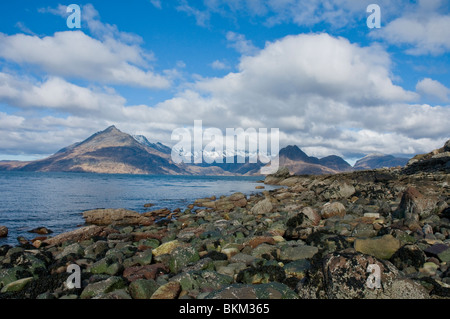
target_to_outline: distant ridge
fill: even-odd
[[[238,156],[234,156],[232,163],[226,163],[224,156],[223,163],[175,164],[171,158],[171,148],[159,142],[150,142],[144,135],[130,135],[119,130],[116,126],[112,125],[104,130],[95,133],[83,141],[71,145],[61,149],[51,156],[44,159],[30,162],[10,161],[0,161],[0,170],[32,171],[43,172],[84,172],[118,174],[200,175],[260,175],[260,170],[265,164],[260,162],[249,163],[249,157],[243,158],[245,163],[238,163]],[[290,145],[281,149],[279,153],[279,165],[288,168],[291,174],[333,174],[355,170],[397,166],[403,166],[407,163],[408,159],[397,158],[390,155],[378,154],[371,154],[356,162],[354,168],[342,158],[334,154],[320,159],[306,154],[297,145]]]
[[[395,156],[376,153],[370,154],[359,160],[355,164],[353,168],[356,170],[377,169],[378,168],[404,166],[407,164],[409,159],[405,158],[393,157]]]

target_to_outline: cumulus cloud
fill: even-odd
[[[150,70],[144,70],[148,67],[146,57],[142,55],[139,47],[126,45],[113,39],[102,41],[93,38],[80,31],[57,32],[52,36],[40,37],[21,34],[11,35],[0,34],[0,57],[12,62],[22,65],[33,65],[52,75],[77,78],[109,84],[117,84],[158,89],[170,87],[169,79]]]
[[[115,93],[110,88],[108,93],[102,90],[94,91],[90,89],[72,84],[59,77],[51,77],[42,82],[34,81],[9,74],[0,72],[0,101],[18,107],[27,109],[29,108],[52,109],[58,111],[68,112],[72,114],[76,114],[88,112],[92,115],[111,114],[114,107],[125,104],[125,99]]]
[[[225,132],[225,128],[280,128],[280,145],[296,144],[317,157],[341,153],[344,157],[364,153],[379,152],[410,155],[416,153],[427,152],[442,145],[448,137],[450,106],[432,106],[415,103],[419,96],[416,92],[407,91],[393,81],[390,57],[382,47],[374,45],[364,47],[350,42],[346,39],[325,34],[302,34],[295,36],[289,36],[270,43],[250,56],[243,56],[236,72],[231,72],[222,77],[200,79],[173,97],[155,105],[130,105],[115,92],[107,88],[85,88],[76,86],[58,77],[50,77],[42,81],[35,81],[4,73],[0,73],[0,102],[28,109],[33,106],[51,108],[59,107],[70,115],[58,117],[27,118],[23,121],[18,113],[11,121],[16,126],[34,128],[20,138],[11,136],[11,131],[2,131],[0,140],[11,140],[20,143],[26,137],[37,143],[53,134],[59,139],[54,141],[53,148],[66,146],[114,123],[125,132],[143,134],[153,140],[172,145],[176,143],[170,140],[171,133],[175,128],[192,126],[195,120],[202,120],[204,127],[217,127]],[[84,105],[83,112],[76,111],[70,101],[63,101],[66,96],[73,96],[77,104]],[[421,95],[424,91],[432,92],[422,80],[417,90]],[[8,149],[12,149],[15,143],[8,141]],[[92,116],[101,112],[102,116]]]
[[[401,15],[389,22],[382,28],[371,33],[371,36],[376,39],[382,39],[393,45],[404,47],[407,53],[413,55],[439,55],[450,51],[450,16],[447,4],[442,0],[419,0],[416,4],[405,7]]]
[[[423,79],[417,83],[416,88],[417,92],[418,92],[423,95],[438,99],[439,101],[444,102],[449,102],[450,100],[449,98],[450,94],[450,88],[448,88],[438,81],[430,79],[431,78],[425,78]]]

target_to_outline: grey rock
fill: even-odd
[[[301,245],[299,246],[291,247],[287,247],[281,250],[279,259],[280,258],[281,260],[292,261],[303,259],[309,259],[313,257],[319,250],[317,247],[305,245]]]
[[[118,277],[111,277],[107,279],[99,282],[90,284],[83,290],[80,296],[81,299],[88,299],[104,294],[111,292],[115,290],[124,288],[125,284],[122,278]]]

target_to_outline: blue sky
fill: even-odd
[[[296,144],[309,154],[320,157],[337,154],[351,161],[368,153],[379,152],[408,157],[440,147],[450,136],[450,5],[448,1],[430,0],[426,1],[344,0],[311,1],[301,0],[196,0],[75,1],[71,2],[17,0],[0,3],[0,159],[33,159],[42,158],[113,124],[126,133],[145,135],[150,140],[172,145],[171,133],[175,128],[192,126],[195,120],[202,120],[205,127],[232,128],[280,128],[280,146]],[[66,6],[77,3],[81,8],[81,29],[68,29]],[[381,9],[381,29],[368,29],[366,7],[375,2]]]

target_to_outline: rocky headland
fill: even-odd
[[[74,231],[54,236],[45,232],[30,242],[23,238],[18,247],[0,246],[0,299],[22,298],[47,299],[221,299],[230,298],[291,299],[410,298],[450,298],[450,141],[443,148],[411,160],[405,168],[380,169],[319,176],[291,176],[288,170],[282,169],[265,179],[265,183],[280,185],[278,189],[250,196],[239,193],[223,197],[198,199],[186,208],[173,211],[165,209],[140,214],[126,209],[106,209],[83,212],[87,225]],[[81,268],[80,288],[70,288],[66,282],[71,273],[66,271],[73,263]],[[379,269],[379,286],[368,285],[368,279],[374,266]]]

